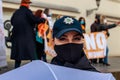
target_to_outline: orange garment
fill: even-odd
[[[44,38],[45,49],[44,49],[46,54],[47,54],[53,57],[53,56],[57,56],[56,55],[54,51],[52,41],[52,31],[49,27],[47,23],[47,21],[44,23],[40,23],[38,26],[38,36],[42,36],[40,37]]]
[[[42,37],[44,36],[44,32],[46,32],[49,27],[48,28],[47,22],[43,23],[40,23],[38,26],[38,30],[39,34],[38,35]]]
[[[25,6],[25,7],[29,8],[29,4],[23,3],[21,3],[21,6]]]
[[[85,26],[83,25],[81,25],[83,31],[84,29],[85,31]]]

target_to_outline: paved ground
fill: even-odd
[[[93,64],[93,66],[95,66],[97,70],[101,71],[102,72],[118,72],[119,71],[120,73],[120,57],[109,57],[109,62],[111,65],[110,66],[106,66],[102,64]],[[14,64],[14,60],[10,60],[9,57],[9,55],[7,55],[7,60],[8,66],[1,69],[3,70],[0,71],[0,75],[1,74],[5,72],[13,69]],[[26,64],[27,63],[31,61],[22,61],[22,65]],[[51,59],[52,58],[48,58],[49,63]]]
[[[120,80],[120,57],[109,57],[109,63],[112,65],[108,66],[104,66],[100,64],[94,65],[96,68],[102,72],[111,72],[116,79],[116,80]]]
[[[118,72],[119,71],[120,73],[120,57],[109,57],[109,60],[110,66],[106,66],[101,64],[98,64],[94,65],[96,68],[102,72]]]
[[[92,65],[95,66],[97,70],[101,71],[102,72],[112,72],[116,79],[116,80],[120,80],[120,57],[109,57],[109,62],[111,65],[110,66],[106,66],[101,64],[96,64]],[[0,74],[2,74],[11,70],[15,68],[13,68],[14,64],[14,61],[12,60],[10,60],[10,56],[8,54],[7,56],[7,60],[8,66],[0,69]],[[29,63],[31,61],[24,61],[23,60],[22,65]],[[48,57],[48,61],[52,60],[50,59],[52,58]]]

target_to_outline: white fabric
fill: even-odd
[[[47,17],[47,16],[44,12],[42,15],[42,18],[44,18],[48,20],[49,26],[52,31],[53,26],[53,22],[52,17]]]
[[[3,15],[2,11],[3,13],[2,8],[2,0],[0,0],[0,67],[3,67],[7,65],[6,59],[6,55],[5,48],[6,50],[5,45],[5,41],[4,34],[3,21]]]
[[[46,13],[45,15],[43,12],[42,17],[43,18],[47,19]]]
[[[115,80],[115,79],[111,73],[103,73],[93,72],[81,70],[70,68],[58,66],[47,63],[45,63],[39,60],[34,60],[36,61],[32,61],[32,62],[25,65],[21,67],[8,72],[1,75],[0,76],[0,80],[56,80],[53,74],[54,71],[54,73],[57,78],[57,80]],[[49,69],[48,67],[49,65]]]
[[[50,29],[52,30],[53,28],[53,22],[52,17],[47,17],[49,24]]]
[[[53,50],[49,45],[48,47],[46,34],[44,31],[44,50],[46,54],[53,57],[57,56],[57,52],[56,54],[55,50]]]

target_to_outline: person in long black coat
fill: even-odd
[[[35,17],[32,12],[29,8],[29,4],[31,3],[30,0],[22,0],[21,3],[21,5],[19,9],[15,11],[12,17],[11,18],[11,24],[13,25],[12,34],[12,38],[11,36],[12,42],[11,56],[12,57],[10,58],[15,60],[15,68],[19,67],[21,63],[21,60],[35,60],[36,58],[36,54],[35,56],[36,52],[35,39],[35,34],[34,30],[35,24],[37,24],[43,22],[44,24],[45,20],[46,19]]]

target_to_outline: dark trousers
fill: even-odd
[[[97,59],[90,59],[91,63],[103,63],[103,58],[99,58],[99,62],[97,62]]]
[[[44,44],[40,43],[36,41],[36,47],[37,57],[40,61],[41,59],[41,58],[44,53]]]
[[[47,58],[45,53],[43,54],[41,59],[46,62],[47,62]]]
[[[43,60],[43,61],[47,62],[46,55],[44,51],[44,40],[43,43],[40,43],[36,41],[36,47],[37,57],[39,60]]]
[[[20,67],[22,61],[20,60],[15,60],[15,64],[14,68],[16,68]],[[32,61],[31,59],[30,61]]]
[[[15,60],[15,64],[14,68],[16,68],[20,67],[21,63],[21,60]]]

